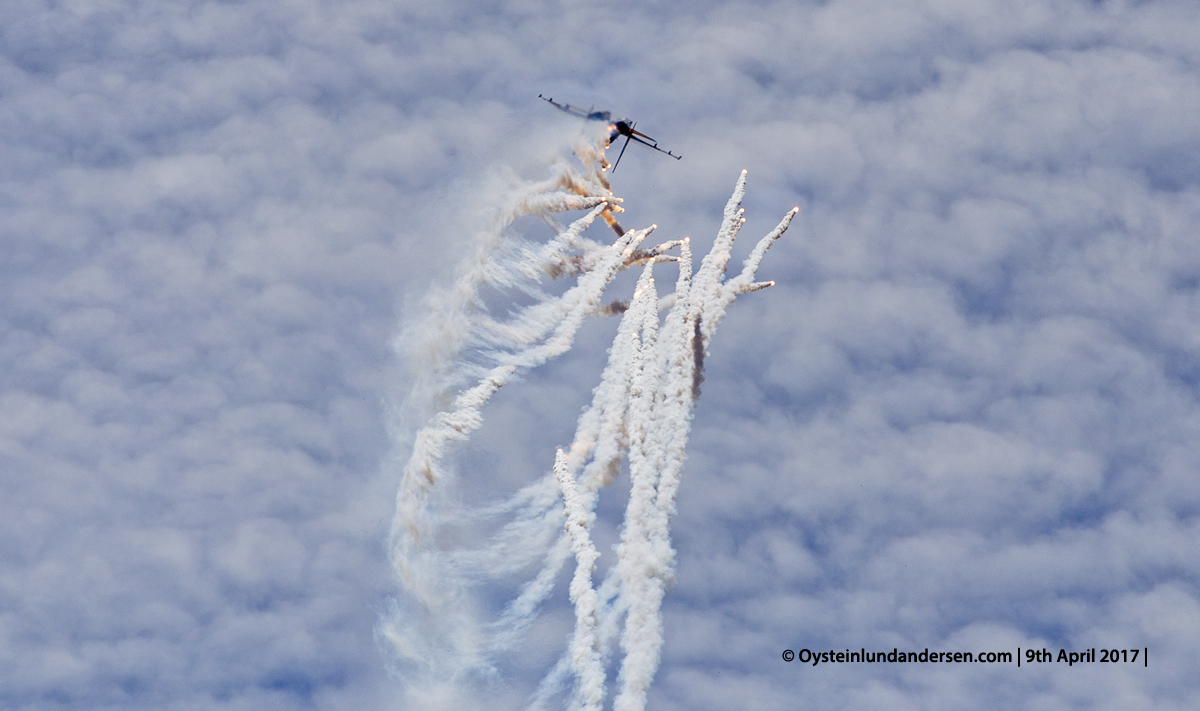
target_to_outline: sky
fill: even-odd
[[[739,171],[748,169],[744,243],[766,234],[793,205],[802,210],[758,272],[778,285],[738,299],[711,345],[673,526],[678,580],[664,602],[665,645],[648,708],[675,711],[830,709],[1193,709],[1200,700],[1200,237],[1200,6],[1190,2],[614,2],[179,2],[10,0],[0,6],[0,707],[22,709],[417,709],[377,629],[398,589],[385,550],[407,430],[393,416],[414,377],[392,342],[421,312],[429,285],[449,282],[506,180],[542,178],[580,132],[579,123],[536,99],[539,93],[629,117],[683,161],[630,147],[612,181],[628,228],[656,223],[662,240],[688,235],[705,252]],[[574,351],[498,393],[460,467],[463,498],[487,502],[546,474],[597,381],[615,324],[597,317],[580,332]],[[1143,664],[805,664],[782,661],[782,650],[1010,651],[1148,648]],[[515,709],[565,644],[555,607],[494,684],[491,706]]]

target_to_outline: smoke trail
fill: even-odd
[[[575,633],[570,646],[571,665],[580,677],[578,696],[588,711],[599,709],[603,699],[604,668],[596,633],[598,596],[592,585],[592,576],[599,554],[591,540],[589,529],[589,513],[580,497],[575,481],[569,470],[566,457],[561,448],[557,451],[554,472],[562,490],[566,520],[565,526],[576,560],[576,570],[569,588],[570,599],[575,604],[577,617]]]
[[[601,711],[614,654],[621,655],[613,711],[641,711],[659,662],[662,639],[661,602],[674,580],[674,555],[669,530],[707,348],[729,305],[740,295],[772,284],[753,280],[766,251],[788,228],[795,209],[755,246],[737,278],[724,279],[733,243],[744,221],[740,204],[746,186],[744,170],[727,205],[716,241],[693,275],[690,243],[686,238],[640,248],[655,227],[627,231],[616,222],[620,199],[613,197],[603,170],[608,165],[601,146],[583,144],[575,148],[584,170],[558,163],[551,179],[518,187],[505,198],[450,289],[432,291],[427,318],[403,333],[421,370],[407,404],[436,411],[413,438],[398,493],[390,543],[391,559],[405,593],[380,629],[406,664],[411,693],[424,703],[458,703],[460,689],[496,673],[493,663],[516,644],[554,590],[560,572],[573,555],[576,567],[567,590],[577,619],[564,653],[540,684],[529,709],[543,709],[574,678],[570,708]],[[587,316],[620,316],[613,346],[590,405],[580,415],[571,445],[558,450],[551,470],[505,501],[472,511],[439,494],[457,474],[447,460],[450,444],[465,440],[480,426],[487,401],[512,378],[568,351]],[[631,486],[615,558],[598,587],[592,583],[600,555],[591,538],[599,492],[616,479],[627,460]],[[481,584],[521,575],[525,581],[500,614],[486,614],[479,598]],[[555,230],[555,237],[542,246],[524,243],[507,229],[525,214],[540,217]],[[474,545],[448,545],[439,533],[479,521],[497,521],[500,527]],[[636,266],[643,267],[631,300],[602,304],[603,294],[619,271]],[[482,293],[516,290],[534,302],[497,318],[487,310]],[[653,273],[657,264],[674,261],[680,267],[673,293],[660,299]],[[607,245],[583,234],[599,215],[617,236]],[[575,280],[558,295],[547,291],[541,284],[545,277]],[[589,211],[563,228],[553,215],[577,210]]]

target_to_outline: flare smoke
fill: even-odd
[[[724,278],[734,240],[741,228],[745,172],[738,178],[715,243],[694,274],[688,238],[641,247],[655,227],[625,231],[616,220],[621,201],[613,197],[603,170],[607,165],[601,147],[584,144],[576,148],[583,170],[559,163],[552,178],[511,191],[500,205],[492,228],[479,236],[476,252],[465,260],[454,287],[431,294],[427,319],[407,329],[402,339],[421,368],[408,404],[436,412],[411,440],[390,537],[390,556],[405,591],[380,628],[401,659],[414,702],[429,707],[470,703],[466,688],[496,674],[495,661],[512,648],[552,594],[561,570],[572,558],[576,566],[567,591],[577,619],[562,656],[542,681],[527,708],[546,709],[570,687],[569,708],[600,711],[611,691],[613,711],[641,711],[658,664],[662,639],[661,601],[673,581],[675,555],[669,533],[705,352],[729,305],[742,294],[772,285],[754,278],[766,250],[784,233],[798,209],[793,209],[754,248],[737,277]],[[573,442],[554,456],[551,470],[504,502],[469,512],[438,494],[455,474],[446,459],[450,443],[465,440],[480,426],[487,400],[514,377],[566,352],[586,317],[620,317],[617,334],[591,403],[580,416]],[[628,462],[631,488],[615,558],[598,584],[595,578],[600,554],[591,538],[599,492],[618,477],[623,460]],[[481,584],[515,575],[525,579],[501,613],[488,615],[478,597]],[[520,290],[535,302],[498,319],[484,308],[481,294],[488,290]],[[491,535],[469,547],[440,543],[438,531],[485,519],[495,522]],[[522,215],[541,216],[557,235],[541,246],[513,238],[508,226]],[[603,293],[620,270],[638,267],[642,270],[631,299],[603,305]],[[654,273],[662,262],[678,263],[673,294],[660,298]],[[617,236],[604,244],[582,234],[600,216]],[[540,287],[546,278],[572,279],[574,284],[557,296]],[[564,227],[554,216],[573,211],[587,211]],[[609,689],[608,671],[618,669],[615,688]]]

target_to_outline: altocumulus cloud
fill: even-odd
[[[372,634],[393,587],[382,547],[397,473],[384,401],[402,397],[405,377],[388,344],[430,280],[448,276],[489,172],[504,164],[532,177],[577,127],[535,101],[538,92],[627,114],[684,160],[630,151],[613,181],[631,227],[657,222],[665,238],[690,234],[705,251],[737,171],[751,170],[746,205],[752,234],[793,203],[803,211],[760,274],[779,286],[739,301],[713,345],[675,520],[679,581],[665,603],[666,642],[650,708],[1193,708],[1200,702],[1193,661],[1200,652],[1200,409],[1200,123],[1200,10],[1188,2],[607,3],[143,2],[7,2],[0,13],[0,704],[12,708],[396,708],[404,702]],[[580,352],[499,396],[481,438],[491,449],[467,454],[494,472],[479,488],[516,486],[546,472],[597,375],[611,325],[581,335]],[[795,648],[1151,647],[1151,666],[942,667],[786,666],[778,652]],[[510,672],[514,708],[566,639],[536,630]]]

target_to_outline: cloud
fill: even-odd
[[[674,523],[679,581],[664,601],[665,647],[651,706],[694,709],[892,706],[896,708],[1194,708],[1197,601],[1197,387],[1200,194],[1196,6],[1185,2],[857,3],[490,3],[128,3],[6,3],[0,15],[0,497],[0,705],[16,708],[288,708],[405,707],[372,635],[392,586],[382,544],[396,483],[386,414],[410,381],[388,345],[431,281],[447,279],[479,216],[467,206],[505,180],[501,166],[535,178],[578,128],[537,101],[538,92],[623,113],[684,161],[630,149],[613,181],[629,227],[657,223],[664,239],[689,235],[707,251],[732,179],[749,167],[748,230],[765,234],[776,215],[798,203],[803,211],[760,272],[779,286],[739,300],[712,346]],[[498,472],[485,486],[464,476],[464,497],[500,495],[547,472],[598,375],[612,325],[587,323],[575,351],[500,393],[466,461]],[[1027,668],[801,666],[781,662],[783,648],[856,646],[943,649],[1149,647],[1150,664]],[[516,708],[565,639],[554,625],[532,631],[502,699]],[[616,542],[612,502],[600,501],[597,548]]]

